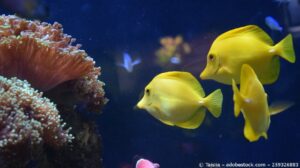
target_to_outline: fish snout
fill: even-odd
[[[200,77],[202,80],[208,79],[208,75],[209,76],[206,69],[205,69],[201,72]]]
[[[136,104],[133,108],[133,110],[139,110],[140,109]]]
[[[140,100],[136,106],[134,107],[137,109],[143,109],[144,106],[143,103],[144,105],[143,100]]]
[[[218,68],[216,68],[213,66],[206,66],[204,70],[201,72],[200,77],[202,80],[213,79],[218,71]]]

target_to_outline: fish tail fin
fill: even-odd
[[[278,102],[272,103],[269,107],[269,109],[270,115],[275,115],[283,111],[284,111],[294,105],[294,102],[286,101],[282,102]]]
[[[243,101],[243,99],[237,87],[236,83],[234,79],[232,79],[232,86],[233,92],[234,108],[234,113],[235,117],[238,117],[240,113],[241,109],[241,105]]]
[[[288,35],[282,40],[277,44],[275,45],[275,49],[278,55],[284,59],[291,63],[295,63],[296,59],[295,53],[294,51],[292,35],[290,34]]]
[[[223,95],[221,89],[218,89],[216,90],[205,98],[205,106],[211,113],[214,117],[218,118],[221,114],[223,98]]]

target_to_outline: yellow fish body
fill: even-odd
[[[199,82],[188,72],[183,72],[173,71],[159,74],[145,87],[144,94],[143,98],[138,102],[137,106],[138,108],[147,110],[151,115],[165,124],[172,126],[176,126],[187,129],[194,129],[199,127],[203,121],[205,116],[205,110],[207,109],[211,112],[213,116],[220,117],[223,98],[221,90],[219,89],[213,92],[213,93],[206,97],[203,89]]]
[[[279,105],[274,108],[269,108],[267,100],[267,95],[264,90],[263,86],[256,75],[253,69],[249,65],[243,64],[241,71],[241,75],[240,92],[237,87],[234,79],[232,79],[232,86],[234,94],[233,96],[234,104],[234,113],[237,118],[241,110],[245,119],[244,134],[245,138],[252,142],[257,141],[261,136],[267,139],[267,132],[269,128],[270,122],[270,116],[278,113],[290,107],[293,104],[287,103],[289,104]]]
[[[231,80],[234,79],[238,83],[240,83],[240,72],[242,64],[248,64],[254,69],[260,81],[264,84],[270,84],[274,82],[278,79],[280,68],[279,56],[292,63],[295,63],[295,55],[293,47],[292,36],[288,35],[281,41],[278,44],[274,45],[272,39],[260,28],[254,25],[250,25],[231,30],[220,35],[213,43],[207,56],[207,63],[206,67],[200,75],[201,79],[212,79],[221,83],[227,84],[231,84]]]

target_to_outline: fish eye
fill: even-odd
[[[213,54],[209,54],[208,58],[209,58],[210,61],[213,61],[215,57]]]
[[[148,97],[150,94],[150,89],[146,89],[146,93]]]

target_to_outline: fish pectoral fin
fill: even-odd
[[[205,117],[205,113],[206,113],[204,108],[200,108],[200,110],[199,110],[195,113],[196,114],[192,116],[191,119],[185,122],[180,123],[176,123],[175,125],[181,128],[188,129],[195,129],[199,127],[202,123]]]
[[[165,124],[171,126],[173,126],[176,125],[172,123],[172,122],[160,119],[158,120]]]
[[[224,66],[221,66],[218,71],[220,75],[221,74],[232,74],[232,71],[228,68]]]
[[[294,102],[286,101],[281,101],[283,102],[278,102],[272,103],[269,107],[270,116],[271,115],[275,115],[283,111],[284,111],[294,105]]]

